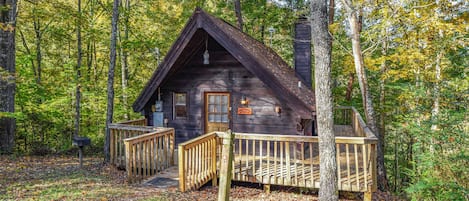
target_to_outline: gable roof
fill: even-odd
[[[264,84],[270,88],[279,100],[283,101],[303,118],[307,119],[311,119],[311,112],[315,111],[314,93],[305,83],[301,78],[297,77],[295,71],[277,54],[271,49],[250,36],[242,32],[228,23],[205,12],[201,9],[197,8],[183,29],[180,35],[170,49],[165,58],[158,68],[154,73],[136,100],[133,104],[134,111],[139,112],[143,110],[145,106],[177,62],[179,64],[184,63],[184,58],[179,58],[182,52],[186,50],[195,34],[198,29],[202,29],[206,32],[231,54],[235,58],[249,71],[259,78]],[[192,41],[190,46],[203,44]],[[298,86],[298,82],[302,82],[302,87]]]

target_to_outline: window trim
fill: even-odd
[[[173,105],[172,110],[173,108],[173,119],[176,120],[184,120],[188,119],[188,93],[186,92],[173,92],[173,96],[172,97],[173,101]],[[177,97],[178,94],[184,94],[185,96],[185,105],[184,103],[185,109],[185,116],[177,116],[176,110],[176,106],[184,106],[182,105],[176,105]]]

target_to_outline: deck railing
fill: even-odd
[[[158,129],[154,127],[130,125],[117,123],[117,124],[109,124],[110,134],[110,163],[120,168],[125,168],[125,154],[124,139],[142,135],[146,133],[153,132]]]
[[[173,128],[158,128],[156,131],[133,137],[124,139],[126,153],[125,151],[127,178],[128,182],[132,183],[136,181],[140,181],[156,174],[161,171],[174,165],[174,155],[175,133]]]
[[[220,141],[218,135],[220,133],[212,132],[180,144],[178,149],[179,183],[180,190],[183,192],[187,190],[193,190],[198,188],[212,179],[212,184],[216,185],[217,179],[217,165],[218,157],[221,152]]]
[[[238,181],[252,182],[266,184],[314,188],[319,188],[319,155],[318,138],[311,136],[279,135],[263,134],[235,133],[233,149],[234,160],[232,162],[232,179]],[[338,184],[339,190],[362,192],[372,192],[376,190],[376,145],[377,141],[373,134],[366,126],[357,111],[352,108],[344,108],[342,114],[347,116],[350,120],[343,119],[344,125],[350,124],[358,137],[336,137]],[[225,133],[216,132],[204,135],[179,145],[179,157],[180,187],[181,191],[196,189],[211,180],[216,182],[219,163],[221,143],[220,137]]]
[[[143,119],[131,120],[123,122],[119,122],[119,124],[131,125],[138,126],[147,126],[147,119],[145,118],[141,118]]]

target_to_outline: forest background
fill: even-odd
[[[379,128],[385,139],[385,160],[390,191],[416,199],[432,198],[438,200],[465,200],[469,192],[468,114],[469,96],[469,60],[468,35],[469,3],[459,0],[426,1],[420,0],[404,0],[400,1],[355,1],[354,5],[359,8],[361,42],[369,87],[377,113]],[[40,154],[65,152],[71,148],[71,139],[74,133],[92,138],[94,149],[101,151],[104,143],[104,130],[106,119],[106,79],[109,65],[110,27],[112,8],[112,0],[82,0],[79,8],[77,1],[61,0],[20,0],[18,4],[16,35],[16,77],[17,85],[15,102],[16,112],[12,114],[4,113],[0,115],[15,117],[17,123],[14,151],[18,154]],[[130,106],[169,49],[197,5],[236,26],[237,21],[233,1],[227,0],[186,1],[170,0],[122,0],[119,23],[115,93],[114,122],[138,118],[142,115],[133,112]],[[293,36],[294,22],[308,11],[308,2],[300,0],[270,1],[266,0],[252,1],[244,0],[241,4],[245,32],[274,49],[290,65],[293,60]],[[358,108],[363,115],[362,97],[356,80],[347,15],[342,2],[336,1],[330,27],[333,38],[332,62],[334,105],[349,105]],[[76,109],[77,94],[79,94],[80,108]],[[76,120],[77,110],[80,114],[80,120]],[[78,39],[82,45],[78,47]]]

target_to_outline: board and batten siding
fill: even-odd
[[[167,77],[166,81],[160,87],[161,96],[163,103],[164,118],[168,118],[168,126],[175,128],[176,134],[176,143],[180,143],[198,136],[204,134],[205,124],[205,115],[204,94],[207,92],[226,92],[230,93],[230,104],[231,108],[230,121],[230,128],[235,132],[262,133],[294,135],[299,134],[297,130],[297,125],[300,120],[294,112],[275,97],[271,89],[267,87],[264,83],[245,68],[228,52],[222,48],[218,47],[218,50],[210,52],[210,65],[202,65],[202,51],[197,51],[186,65]],[[175,119],[173,112],[173,92],[183,92],[187,93],[188,101],[188,117],[185,119]],[[245,107],[239,102],[244,94],[249,102],[248,107],[252,108],[253,115],[238,115],[237,111],[239,107]],[[280,115],[275,112],[275,106],[280,106],[281,110]],[[147,106],[146,111],[150,110],[151,106]],[[157,94],[151,99],[156,100]]]

